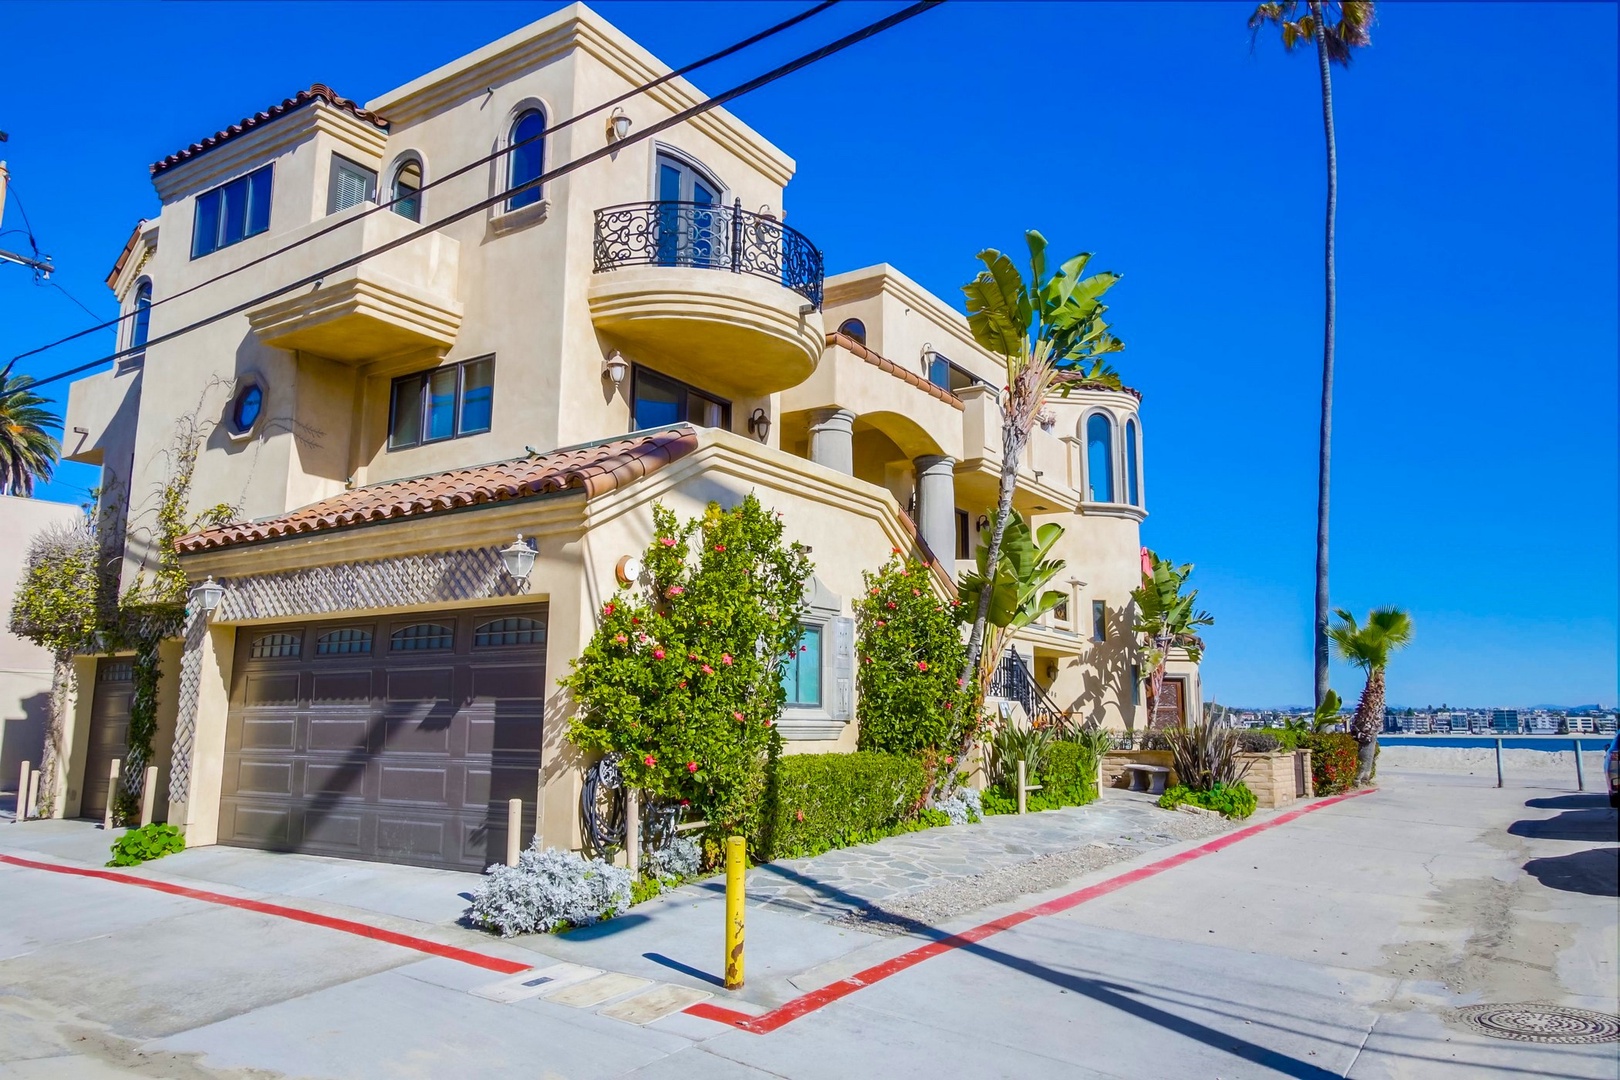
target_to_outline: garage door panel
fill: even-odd
[[[88,741],[81,790],[80,814],[85,817],[103,819],[112,790],[109,776],[113,760],[126,758],[130,707],[133,694],[133,668],[131,659],[105,658],[98,659],[92,694]]]
[[[241,633],[228,727],[220,839],[225,843],[479,871],[504,856],[507,798],[524,800],[527,835],[532,834],[545,688],[543,636],[494,649],[476,646],[471,628],[489,621],[491,614],[427,613],[409,621],[446,627],[455,650],[422,647],[419,633],[410,649],[384,646],[406,620],[378,625],[375,653],[320,651],[319,642],[344,629],[354,638],[354,620],[294,628],[255,627],[252,642],[276,634],[301,634],[314,655],[254,655],[247,632]],[[544,621],[544,607],[514,611],[513,616]]]

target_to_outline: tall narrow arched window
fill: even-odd
[[[421,162],[414,158],[406,158],[396,168],[392,180],[390,193],[393,212],[413,221],[420,221],[422,175]]]
[[[133,351],[127,358],[129,362],[138,362],[144,360],[144,348],[149,338],[149,321],[152,298],[152,285],[150,279],[143,279],[138,283],[134,297],[129,344]]]
[[[510,131],[509,146],[516,147],[508,155],[508,188],[512,189],[538,178],[543,172],[543,134],[546,127],[544,114],[538,109],[531,109],[520,115],[514,122]],[[536,185],[509,197],[506,209],[513,210],[539,202],[541,198],[541,187]]]
[[[1113,434],[1111,421],[1103,413],[1094,413],[1086,421],[1086,447],[1088,486],[1087,499],[1092,502],[1114,502]]]
[[[1137,424],[1133,418],[1126,421],[1125,430],[1126,481],[1128,501],[1132,506],[1141,507],[1140,491]]]

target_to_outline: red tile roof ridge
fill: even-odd
[[[314,83],[306,90],[300,90],[295,95],[250,116],[150,165],[150,172],[154,176],[167,169],[192,159],[213,149],[233,138],[318,100],[349,113],[361,121],[384,130],[388,129],[388,121],[380,115],[364,109],[359,103],[342,97],[324,83]]]
[[[856,339],[840,331],[833,331],[826,334],[827,344],[840,346],[889,374],[904,381],[959,410],[964,408],[962,401],[953,394],[877,353]]]
[[[480,505],[582,490],[588,499],[602,495],[650,474],[698,448],[696,429],[685,424],[556,449],[547,453],[387,481],[355,489],[271,518],[216,527],[183,536],[174,545],[180,554],[193,554],[237,545],[468,508]]]

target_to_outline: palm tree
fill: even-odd
[[[1360,746],[1358,784],[1371,782],[1374,767],[1377,738],[1382,728],[1385,708],[1385,670],[1392,654],[1410,643],[1413,633],[1413,623],[1409,614],[1395,607],[1380,607],[1370,612],[1365,625],[1361,626],[1350,612],[1340,608],[1336,614],[1340,622],[1329,631],[1339,658],[1360,667],[1367,678],[1351,724],[1351,731]]]
[[[1137,617],[1133,629],[1145,638],[1144,659],[1149,666],[1147,703],[1148,729],[1153,727],[1170,649],[1178,645],[1185,648],[1194,664],[1201,659],[1202,644],[1196,633],[1199,628],[1215,624],[1213,616],[1196,608],[1197,589],[1183,591],[1193,568],[1192,563],[1178,566],[1150,551],[1152,574],[1144,573],[1141,585],[1131,593],[1137,609]]]
[[[1289,51],[1309,40],[1315,42],[1320,79],[1327,160],[1327,188],[1325,222],[1325,309],[1323,366],[1319,442],[1319,472],[1314,629],[1314,702],[1322,705],[1328,690],[1329,670],[1328,628],[1330,599],[1328,578],[1331,436],[1336,307],[1335,230],[1338,178],[1330,69],[1332,63],[1349,66],[1353,49],[1368,45],[1376,7],[1372,0],[1344,0],[1332,6],[1320,0],[1309,0],[1302,15],[1295,17],[1301,5],[1294,0],[1260,3],[1248,20],[1252,40],[1267,23],[1279,27],[1284,47]],[[1337,7],[1337,21],[1328,17],[1328,7]]]
[[[1101,358],[1124,347],[1101,318],[1108,308],[1099,299],[1121,276],[1108,271],[1081,277],[1092,255],[1085,253],[1068,260],[1049,277],[1046,273],[1044,236],[1033,230],[1026,233],[1031,275],[1027,282],[1007,255],[991,248],[977,255],[986,268],[964,287],[969,324],[978,343],[1005,360],[1008,381],[999,401],[1002,414],[1002,456],[998,498],[984,565],[999,568],[1002,539],[1009,522],[1017,469],[1032,430],[1055,386],[1065,393],[1070,382],[1089,381],[1118,387],[1118,377]],[[981,590],[975,611],[962,678],[977,679],[993,590]]]
[[[1045,588],[1065,567],[1065,560],[1050,558],[1050,553],[1065,531],[1062,526],[1048,522],[1032,532],[1019,511],[1011,510],[1004,533],[994,575],[989,572],[989,545],[982,539],[976,551],[977,569],[964,574],[960,582],[960,596],[964,604],[976,610],[982,597],[988,595],[987,625],[978,672],[981,700],[1011,636],[1056,607],[1066,597],[1063,592]]]
[[[61,427],[61,421],[43,407],[52,403],[29,390],[34,381],[30,376],[20,375],[0,380],[0,494],[31,496],[35,480],[49,481],[60,452],[59,443],[46,429]]]

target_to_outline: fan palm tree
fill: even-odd
[[[1341,608],[1336,613],[1339,622],[1329,632],[1339,658],[1362,669],[1367,679],[1351,724],[1351,731],[1360,746],[1358,784],[1368,784],[1372,778],[1378,734],[1382,730],[1385,707],[1385,670],[1393,653],[1409,645],[1413,635],[1413,623],[1409,614],[1395,607],[1380,607],[1370,612],[1365,625],[1359,625],[1353,614]]]
[[[1284,47],[1290,51],[1310,40],[1316,46],[1321,90],[1327,161],[1327,184],[1325,222],[1325,316],[1319,446],[1319,472],[1314,629],[1314,703],[1321,705],[1329,688],[1329,525],[1332,405],[1336,317],[1335,224],[1338,186],[1336,142],[1330,69],[1333,62],[1348,67],[1355,49],[1368,45],[1376,7],[1372,0],[1343,0],[1335,5],[1313,0],[1303,5],[1294,0],[1260,3],[1248,20],[1252,41],[1266,24],[1279,27]]]
[[[31,496],[35,480],[48,481],[59,456],[60,446],[48,429],[61,427],[61,422],[45,408],[51,401],[32,392],[33,377],[20,375],[3,379],[0,383],[0,494]]]
[[[1145,639],[1144,659],[1148,666],[1147,717],[1149,730],[1153,727],[1170,649],[1178,644],[1186,649],[1192,662],[1197,663],[1201,658],[1202,644],[1195,631],[1214,624],[1213,616],[1196,608],[1197,589],[1185,590],[1186,582],[1194,568],[1191,563],[1178,566],[1150,551],[1151,574],[1143,573],[1141,585],[1131,593],[1137,609],[1137,617],[1133,629]]]
[[[1002,414],[1002,454],[998,496],[984,566],[1000,567],[1003,536],[1009,522],[1018,465],[1033,428],[1054,388],[1064,394],[1071,383],[1086,381],[1118,387],[1118,377],[1101,358],[1124,347],[1109,331],[1100,297],[1121,278],[1109,271],[1082,277],[1091,256],[1088,252],[1067,260],[1048,278],[1045,261],[1046,241],[1038,231],[1026,231],[1031,273],[1027,282],[1008,255],[991,248],[977,255],[986,268],[963,287],[970,327],[978,343],[1004,360],[1008,380],[999,401]],[[979,591],[962,678],[978,679],[993,590]]]

